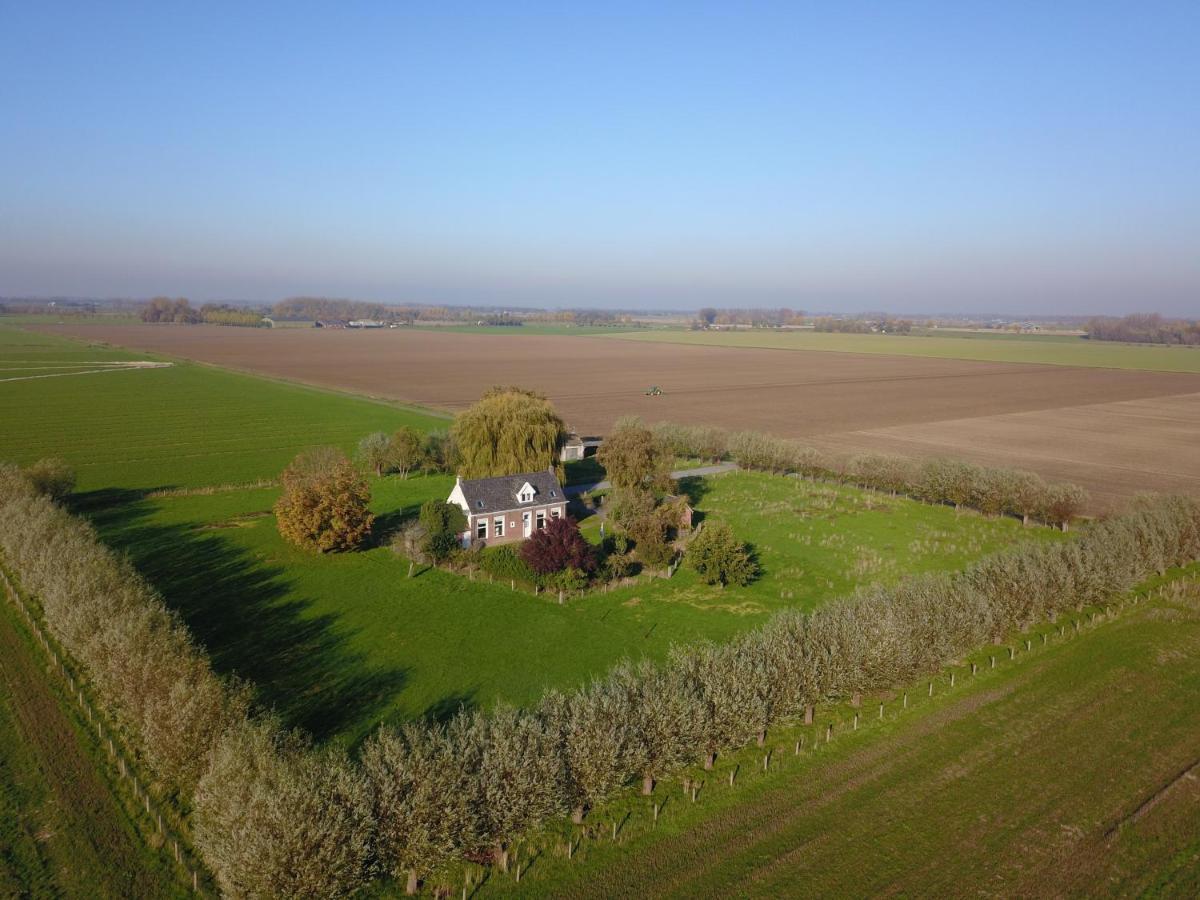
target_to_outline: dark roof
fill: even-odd
[[[530,506],[565,501],[565,496],[553,470],[544,471],[461,481],[461,488],[471,514],[504,511]],[[518,492],[527,481],[535,490],[534,500],[524,505],[517,500]]]
[[[588,443],[598,443],[602,441],[602,437],[591,435],[582,435],[575,432],[569,432],[565,441],[565,445],[572,446],[582,445]]]

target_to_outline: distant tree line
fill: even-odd
[[[711,426],[690,426],[658,422],[652,429],[678,455],[717,461],[728,458],[748,469],[841,482],[904,495],[929,502],[971,508],[990,515],[1008,514],[1020,517],[1026,525],[1035,520],[1066,530],[1072,518],[1080,512],[1089,498],[1081,487],[1068,483],[1046,483],[1036,473],[1015,469],[986,467],[959,460],[938,458],[921,462],[903,457],[879,454],[864,454],[845,458],[832,456],[798,442],[757,432],[731,432]]]
[[[802,325],[805,320],[805,312],[786,308],[719,309],[711,307],[704,307],[699,310],[694,321],[695,326],[701,328],[724,325],[736,325],[765,328]]]
[[[283,300],[275,304],[271,311],[273,316],[316,320],[321,319],[362,319],[383,320],[392,318],[389,308],[382,304],[339,299],[312,297],[296,297]]]
[[[1200,504],[1183,498],[1144,498],[1126,515],[1091,524],[1073,542],[1024,544],[986,558],[957,574],[928,575],[867,589],[809,612],[791,608],[727,643],[675,648],[666,664],[624,662],[575,692],[551,691],[527,710],[501,705],[490,712],[465,711],[444,724],[421,722],[379,729],[354,757],[340,747],[315,747],[305,735],[284,730],[273,716],[252,711],[245,689],[215,676],[202,649],[127,562],[102,546],[91,528],[37,492],[19,469],[0,466],[0,550],[27,590],[39,599],[48,628],[81,663],[159,779],[190,808],[196,844],[225,894],[233,896],[337,896],[353,894],[381,875],[395,875],[415,891],[423,879],[436,884],[450,863],[489,857],[505,868],[512,842],[558,815],[580,820],[627,784],[652,794],[659,779],[695,762],[710,768],[718,755],[764,739],[771,728],[810,715],[814,705],[893,688],[1029,625],[1111,599],[1149,577],[1200,558]]]
[[[1134,314],[1119,318],[1094,318],[1087,323],[1087,337],[1094,340],[1168,344],[1175,345],[1200,346],[1200,320],[1171,319],[1155,314]]]
[[[478,320],[479,324],[491,327],[523,327],[525,323],[523,319],[506,313],[493,313],[482,317]]]
[[[832,317],[819,317],[812,320],[813,330],[821,332],[909,334],[914,324],[910,320],[881,315],[881,316]]]
[[[225,304],[206,303],[198,309],[192,307],[189,300],[181,298],[156,297],[144,304],[139,313],[141,320],[148,323],[203,324],[213,324],[249,327],[263,327],[262,315],[258,312]]]

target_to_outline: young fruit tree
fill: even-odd
[[[391,463],[392,451],[391,439],[384,432],[375,432],[364,437],[360,440],[357,449],[356,457],[359,463],[372,470],[377,477],[382,475]]]
[[[425,449],[425,437],[420,431],[410,426],[405,426],[396,431],[390,439],[390,464],[403,478],[407,478],[409,472],[420,467],[424,463]]]
[[[443,726],[410,723],[397,730],[384,727],[368,740],[361,755],[363,769],[369,786],[376,823],[376,848],[383,866],[397,877],[405,878],[407,895],[417,894],[420,880],[430,875],[453,856],[470,824],[471,815],[467,786],[470,775],[451,737]]]
[[[1063,532],[1067,531],[1071,520],[1087,502],[1088,496],[1085,490],[1077,485],[1069,483],[1059,483],[1050,485],[1046,492],[1043,511],[1044,520],[1049,523],[1059,524]]]
[[[746,586],[759,574],[759,567],[747,545],[737,540],[726,523],[707,523],[688,545],[686,560],[701,576],[706,583],[710,584]]]
[[[321,448],[300,453],[281,476],[283,492],[274,509],[280,534],[294,544],[321,552],[351,550],[359,546],[369,537],[375,516],[369,510],[370,492],[366,480],[344,455],[334,448]]]

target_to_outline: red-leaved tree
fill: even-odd
[[[551,520],[545,529],[536,531],[525,541],[520,550],[521,559],[538,574],[549,574],[562,571],[568,568],[574,568],[586,573],[593,571],[596,566],[596,557],[592,547],[581,534],[574,519],[568,517]]]

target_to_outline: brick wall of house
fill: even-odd
[[[529,506],[500,513],[472,514],[468,517],[470,541],[483,540],[489,547],[524,541],[523,515],[529,512],[531,533],[537,529],[538,513],[544,515],[547,525],[554,517],[556,512],[559,517],[566,517],[566,504],[562,502],[551,504],[530,504]],[[504,534],[498,538],[495,534],[495,521],[498,517],[504,520]],[[487,537],[480,537],[479,527],[480,523],[487,524]]]

